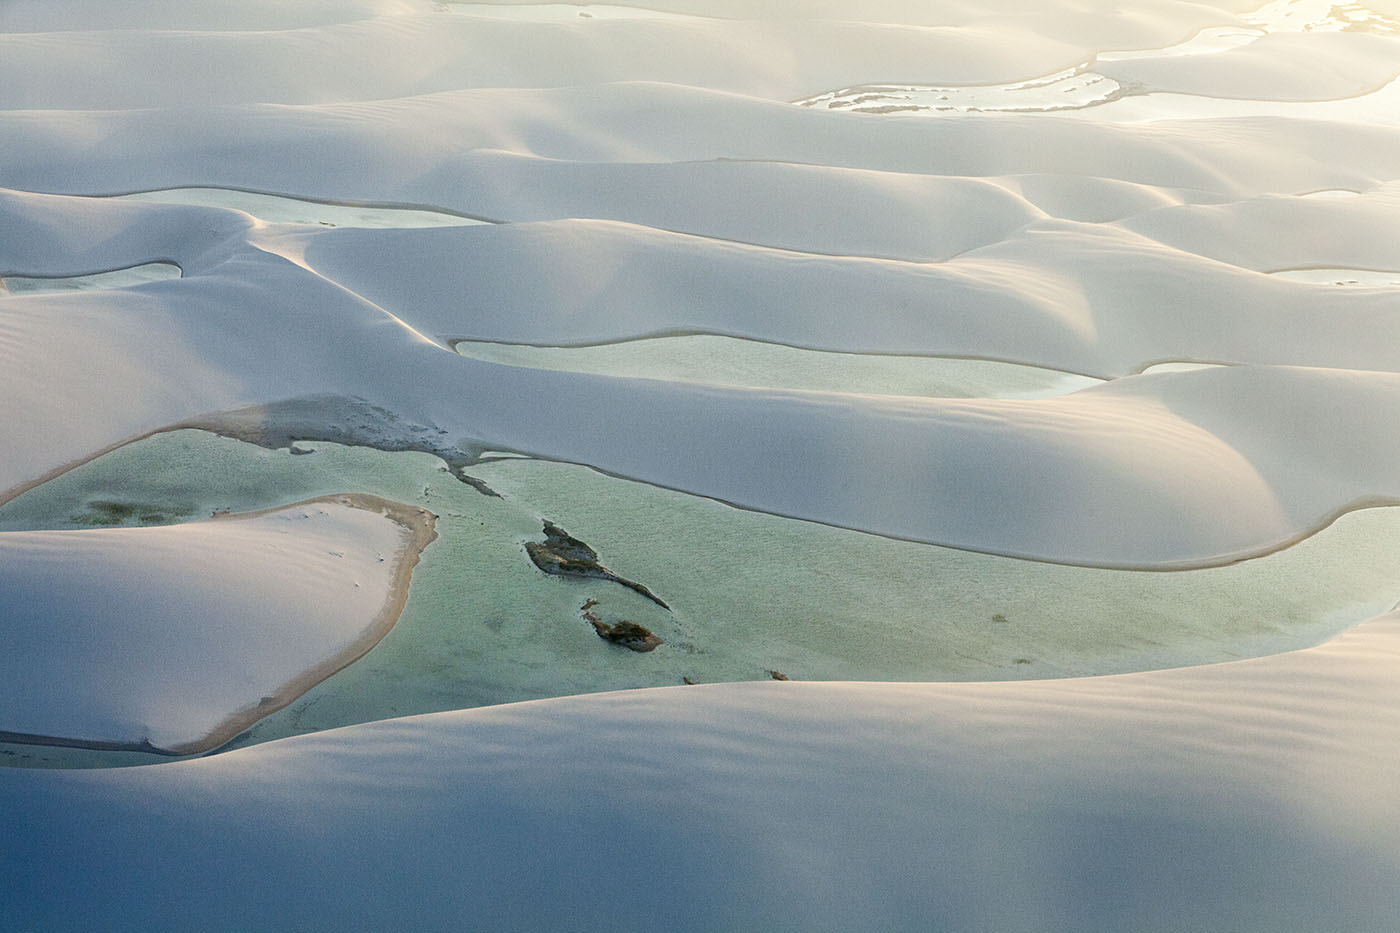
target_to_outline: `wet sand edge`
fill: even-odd
[[[243,521],[313,505],[334,504],[377,513],[398,524],[402,530],[400,544],[394,556],[387,597],[374,619],[353,642],[331,657],[295,676],[258,703],[235,711],[208,734],[192,742],[161,748],[145,740],[137,744],[0,731],[0,742],[64,747],[98,751],[126,751],[177,757],[200,754],[220,747],[261,719],[291,704],[306,692],[367,654],[395,626],[407,602],[413,571],[427,546],[437,538],[436,516],[426,510],[361,492],[329,495],[252,512],[220,515],[205,521],[222,522]]]

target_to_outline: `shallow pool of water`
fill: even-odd
[[[926,86],[866,85],[835,91],[796,101],[802,107],[874,114],[904,112],[949,113],[1001,112],[1013,113],[1050,112],[1093,106],[1114,99],[1122,92],[1121,85],[1107,76],[1082,68],[1075,68],[1040,78],[1003,85]]]
[[[110,289],[127,287],[179,278],[182,274],[179,266],[172,263],[158,262],[144,264],[124,269],[76,276],[56,277],[41,277],[14,275],[7,275],[0,279],[0,296],[7,291],[14,295]]]
[[[1279,553],[1226,567],[1178,572],[1138,572],[1052,565],[900,541],[735,508],[707,499],[606,476],[584,467],[510,456],[468,468],[500,496],[489,496],[455,478],[438,457],[313,442],[275,451],[191,430],[153,436],[81,466],[0,507],[0,530],[87,527],[192,520],[222,509],[247,510],[337,492],[369,492],[436,512],[440,538],[426,550],[400,622],[369,655],[250,729],[235,745],[399,715],[622,688],[769,678],[774,670],[794,679],[881,680],[993,680],[1078,676],[1222,661],[1308,646],[1400,601],[1400,509],[1353,512],[1310,539]],[[546,576],[526,556],[524,542],[541,539],[546,518],[593,547],[609,570],[647,586],[670,605],[669,612],[617,583]],[[580,611],[589,599],[602,619],[635,621],[665,640],[654,652],[638,654],[599,639]]]
[[[541,347],[473,341],[455,342],[458,354],[485,361],[532,368],[646,378],[695,383],[872,394],[967,398],[1041,398],[1062,395],[1102,383],[1100,379],[1027,365],[972,359],[845,353],[811,350],[718,335],[694,335],[644,339],[586,347]]]

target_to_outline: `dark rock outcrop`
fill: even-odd
[[[630,621],[621,621],[609,624],[601,620],[592,610],[597,604],[595,600],[587,600],[581,610],[585,620],[589,622],[597,635],[605,640],[637,652],[649,652],[664,643],[662,639],[643,626]]]
[[[547,540],[543,542],[527,542],[525,548],[533,563],[543,572],[566,577],[600,579],[617,583],[631,589],[670,612],[670,607],[643,585],[616,575],[599,563],[597,553],[585,543],[573,537],[552,522],[545,520],[542,526]]]

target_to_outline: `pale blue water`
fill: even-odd
[[[120,288],[179,278],[181,274],[180,268],[172,263],[154,262],[118,270],[85,275],[56,277],[36,277],[16,275],[7,275],[0,281],[0,285],[14,295]],[[5,294],[0,289],[0,298]]]
[[[827,352],[715,335],[691,335],[644,339],[586,347],[539,347],[459,340],[454,347],[462,356],[515,366],[698,383],[872,394],[947,397],[1039,398],[1062,395],[1102,383],[1100,379],[1036,367],[988,360]]]

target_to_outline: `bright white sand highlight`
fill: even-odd
[[[1336,5],[1327,0],[1277,0],[1242,18],[1241,26],[1211,26],[1182,43],[1158,49],[1102,51],[1076,66],[1030,80],[1001,85],[980,83],[947,87],[865,85],[798,100],[801,106],[874,114],[901,113],[1065,112],[1089,109],[1088,118],[1133,121],[1272,114],[1306,117],[1394,122],[1400,113],[1394,84],[1374,90],[1396,77],[1393,40],[1400,35],[1400,21],[1356,4]],[[1301,101],[1328,101],[1327,107],[1298,106]]]
[[[1,622],[6,649],[0,662],[0,738],[189,754],[217,746],[370,649],[394,623],[406,597],[409,573],[432,534],[432,519],[418,510],[362,497],[340,497],[260,513],[160,528],[0,534]]]

